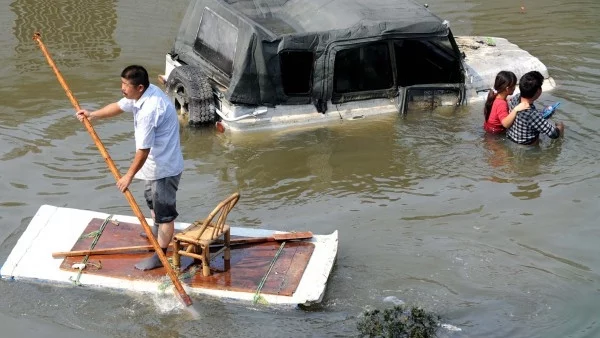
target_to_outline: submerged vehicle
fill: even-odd
[[[539,70],[549,81],[545,81],[546,87],[554,87],[546,67],[536,58],[505,39],[484,37],[454,37],[448,23],[430,12],[427,7],[408,0],[347,0],[343,1],[321,0],[192,0],[185,14],[172,49],[166,56],[165,74],[161,76],[167,93],[192,127],[217,123],[218,129],[234,132],[320,124],[330,121],[353,120],[384,113],[405,113],[415,110],[432,110],[462,105],[484,98],[499,70],[511,70],[518,76],[532,70]]]

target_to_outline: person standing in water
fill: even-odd
[[[494,86],[489,92],[484,108],[484,123],[483,127],[486,132],[493,134],[500,134],[505,133],[507,129],[513,124],[518,112],[527,109],[528,105],[524,103],[519,104],[509,112],[509,108],[507,98],[514,93],[517,83],[517,77],[513,72],[507,71],[501,71],[496,75]]]
[[[153,232],[157,230],[157,241],[165,254],[174,234],[174,222],[178,214],[176,210],[176,194],[184,165],[180,143],[179,122],[176,110],[168,96],[156,86],[149,83],[148,73],[144,67],[136,65],[132,65],[125,68],[121,74],[121,87],[123,98],[100,109],[92,112],[81,110],[75,114],[80,121],[85,117],[91,120],[113,117],[125,112],[133,113],[134,131],[136,151],[132,163],[127,171],[116,184],[119,190],[123,192],[128,188],[134,177],[145,181],[145,188],[144,195],[155,225]],[[140,270],[149,270],[163,266],[155,252],[152,256],[137,263],[134,267]]]
[[[535,106],[535,101],[541,96],[544,77],[539,71],[530,71],[522,76],[519,81],[519,85],[520,95],[515,95],[510,101],[510,106],[517,106],[525,104],[529,107],[517,116],[514,122],[508,129],[506,134],[508,139],[516,143],[526,145],[538,144],[539,139],[539,135],[543,133],[552,139],[556,139],[564,135],[564,124],[561,122],[555,123],[549,120],[544,119]]]

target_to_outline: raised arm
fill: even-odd
[[[113,103],[109,104],[102,108],[98,110],[90,112],[86,110],[81,110],[76,113],[77,118],[82,121],[84,116],[91,120],[95,119],[99,119],[111,117],[121,114],[123,112],[116,101]]]
[[[509,128],[513,123],[518,113],[519,112],[527,109],[530,107],[529,103],[525,102],[521,102],[516,106],[514,107],[506,117],[501,120],[501,124],[505,127],[503,128]]]

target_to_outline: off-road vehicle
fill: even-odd
[[[503,38],[454,37],[448,23],[430,12],[427,7],[408,0],[192,0],[185,14],[172,49],[166,56],[165,89],[192,126],[217,123],[224,130],[237,131],[278,128],[321,123],[336,120],[352,120],[382,113],[404,113],[413,109],[436,109],[464,104],[486,96],[498,70],[511,70],[519,76],[531,70],[538,70],[548,78],[548,69],[536,58]]]

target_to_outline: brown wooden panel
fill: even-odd
[[[192,278],[188,278],[182,281],[192,287],[196,287],[245,292],[255,292],[263,277],[267,272],[280,246],[279,242],[268,242],[266,243],[232,246],[231,253],[230,269],[225,272],[222,256],[211,260],[212,276],[203,277],[199,267],[197,272]],[[314,249],[314,243],[297,241],[286,243],[263,286],[261,293],[291,296],[295,292]],[[91,255],[88,260],[89,266],[83,271],[86,273],[130,280],[157,280],[162,279],[166,274],[164,267],[148,271],[141,271],[134,268],[135,263],[153,254],[148,251],[142,251],[138,253],[107,255]],[[95,247],[96,249],[149,244],[147,240],[139,235],[142,230],[140,224],[125,223],[121,222],[117,225],[109,221]],[[71,271],[76,275],[78,270],[70,268],[73,264],[82,262],[84,257],[67,257],[62,262],[61,269]],[[89,250],[94,238],[79,238],[71,250]],[[82,235],[88,234],[99,229],[104,219],[93,219],[84,231]],[[101,264],[100,270],[93,266]],[[190,271],[186,269],[181,272]],[[169,251],[167,256],[171,256]]]

